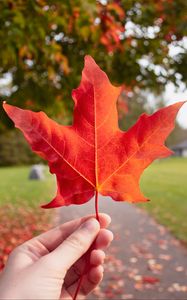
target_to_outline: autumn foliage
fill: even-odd
[[[49,1],[45,0],[29,1],[22,0],[16,1],[10,0],[8,1],[0,1],[1,18],[0,23],[0,38],[1,42],[0,53],[0,77],[11,78],[8,86],[0,89],[0,100],[11,100],[12,104],[37,111],[44,110],[49,116],[54,117],[59,121],[63,119],[63,124],[69,124],[72,111],[72,103],[70,99],[70,91],[78,84],[82,67],[83,57],[88,54],[95,58],[99,64],[113,82],[131,87],[133,91],[147,89],[151,91],[162,92],[168,82],[172,82],[177,86],[181,80],[186,85],[187,74],[185,66],[186,54],[183,42],[186,35],[186,1],[182,0],[137,0],[114,0],[98,1],[92,0],[88,1],[80,0],[73,1],[65,0]],[[0,125],[0,131],[11,127],[12,123],[2,114],[3,121]],[[174,46],[178,47],[176,55],[169,55]],[[144,65],[140,62],[147,60],[148,64]]]

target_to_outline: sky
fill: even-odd
[[[172,104],[176,102],[181,101],[187,100],[187,89],[184,90],[182,86],[181,87],[178,91],[176,91],[174,85],[171,83],[170,83],[166,85],[166,90],[164,94],[164,99],[167,105],[168,104]],[[182,127],[187,129],[187,103],[183,105],[183,106],[180,110],[177,117],[177,120]],[[182,91],[183,90],[185,91]]]
[[[179,87],[177,91],[174,85],[175,84],[169,83],[166,86],[166,90],[164,96],[164,100],[165,100],[167,104],[172,104],[179,101],[183,101],[187,100],[187,89],[186,89],[184,84],[181,82]],[[187,37],[185,37],[180,41],[179,45],[180,44],[179,46],[170,45],[169,52],[170,56],[174,56],[179,54],[179,53],[187,51]],[[177,119],[179,123],[182,127],[187,129],[187,103],[183,105],[178,114]]]

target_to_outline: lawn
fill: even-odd
[[[10,167],[0,168],[0,205],[12,203],[10,204],[17,204],[33,206],[38,206],[45,203],[49,202],[55,194],[55,190],[54,179],[48,172],[46,167],[45,173],[46,177],[45,180],[38,181],[36,180],[28,180],[29,173],[30,167],[25,166],[23,167]]]
[[[187,159],[177,158],[170,158],[158,161],[157,161],[145,171],[141,180],[141,186],[144,193],[151,201],[145,204],[140,204],[140,206],[144,208],[152,214],[158,222],[168,227],[171,232],[178,238],[183,241],[187,242]],[[8,168],[0,168],[0,206],[4,205],[8,203],[25,206],[38,207],[43,203],[48,203],[55,194],[56,185],[54,183],[54,178],[46,170],[46,179],[43,181],[28,180],[29,167],[14,167]]]
[[[144,193],[151,201],[145,204],[141,205],[152,214],[159,223],[164,225],[168,227],[171,232],[178,238],[183,241],[187,243],[187,158],[170,158],[157,161],[150,167],[146,169],[141,180],[141,186]]]

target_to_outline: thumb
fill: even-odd
[[[75,231],[66,239],[64,240],[62,244],[57,247],[56,249],[46,256],[45,256],[54,267],[57,265],[62,271],[67,270],[87,251],[95,239],[98,233],[99,233],[100,227],[99,223],[95,218],[91,218],[85,222]]]

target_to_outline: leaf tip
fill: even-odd
[[[40,207],[45,209],[56,208],[61,206],[66,205],[63,201],[61,197],[56,197],[48,203],[46,204],[41,205]]]
[[[89,55],[85,55],[84,60],[85,68],[95,67],[100,69],[93,57]]]
[[[4,111],[5,109],[6,111],[5,106],[7,106],[7,104],[5,100],[4,100],[2,104],[2,105],[4,109]]]
[[[40,208],[44,208],[45,209],[50,208],[46,206],[48,205],[40,205]]]
[[[47,204],[40,205],[40,208],[47,209],[49,209],[54,207],[55,206],[51,205],[51,202]]]
[[[95,60],[91,57],[93,56],[87,55],[85,55],[84,59],[85,63],[88,61],[93,61]]]

